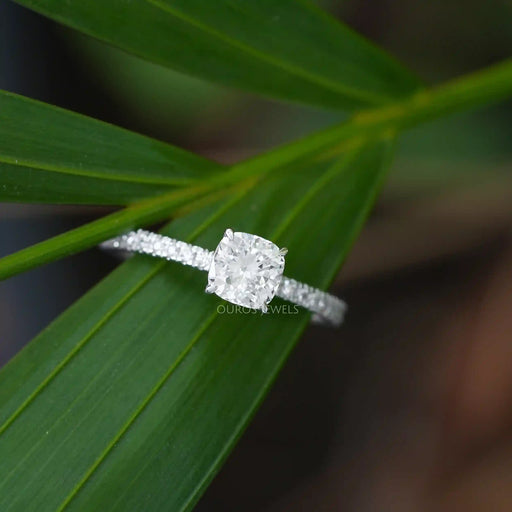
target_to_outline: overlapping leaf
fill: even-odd
[[[147,0],[135,2],[127,0],[19,0],[20,3],[60,22],[152,61],[201,78],[283,99],[332,108],[352,109],[356,107],[382,104],[410,94],[418,88],[418,81],[397,62],[306,0],[215,0]]]
[[[185,510],[192,506],[238,438],[306,324],[307,314],[221,315],[217,313],[218,298],[201,293],[206,277],[197,271],[145,257],[137,257],[122,266],[88,294],[45,331],[0,374],[0,454],[0,510]],[[388,143],[377,142],[349,152],[326,169],[291,169],[270,175],[245,194],[209,206],[172,223],[165,232],[213,249],[226,226],[267,236],[290,248],[286,274],[322,287],[329,283],[366,215],[381,182],[388,153]]]
[[[348,122],[333,127],[236,165],[225,177],[222,166],[166,144],[81,116],[4,92],[0,92],[0,200],[27,202],[53,202],[111,204],[124,204],[163,193],[173,187],[191,185],[199,181],[220,179],[231,184],[250,175],[270,171],[284,164],[324,151],[332,152],[333,148],[362,136],[375,136],[387,132],[394,132],[455,111],[508,96],[512,89],[512,61],[505,61],[481,73],[477,73],[462,81],[456,80],[434,90],[424,91],[391,106],[361,113]]]

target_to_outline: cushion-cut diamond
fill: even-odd
[[[209,272],[207,290],[232,303],[254,309],[266,309],[266,305],[273,298],[282,279],[284,267],[284,257],[278,246],[262,237],[242,232],[233,232],[228,229],[215,251]]]

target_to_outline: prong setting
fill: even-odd
[[[282,248],[280,248],[279,253],[281,256],[285,256],[288,252],[288,248],[284,247]]]
[[[267,305],[275,295],[282,279],[284,268],[284,258],[280,251],[279,247],[272,242],[256,235],[241,232],[237,232],[227,229],[224,234],[215,251],[209,271],[207,291],[211,290],[220,297],[234,304],[257,310],[267,311]]]

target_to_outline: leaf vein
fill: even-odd
[[[109,174],[87,170],[82,170],[57,166],[58,165],[46,165],[40,162],[23,161],[20,159],[4,156],[0,156],[0,163],[38,170],[68,175],[86,177],[111,181],[116,181],[129,182],[137,184],[172,185],[190,185],[198,183],[199,180],[188,179],[164,178],[152,178],[139,175]]]

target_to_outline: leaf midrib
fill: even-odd
[[[68,406],[67,411],[58,418],[47,432],[47,434],[66,418],[67,413],[71,410],[74,405],[98,379],[105,371],[106,371],[104,368],[93,377],[81,391],[71,402]],[[8,484],[11,477],[39,446],[43,442],[43,438],[39,438],[37,442],[32,445],[23,458],[19,459],[16,464],[3,479],[0,483],[0,490]],[[145,285],[149,282],[149,281],[163,266],[158,264],[157,269],[151,269],[145,277],[124,297],[120,300],[120,305],[124,304],[131,297]],[[33,476],[31,480],[24,482],[25,486],[20,490],[19,494],[23,495],[25,490],[33,480],[37,479],[46,466],[52,459],[56,452],[54,451],[44,462],[43,466],[39,468],[39,471]],[[92,408],[88,409],[85,415],[73,428],[78,429],[83,422],[94,412],[99,403],[98,401]],[[85,338],[90,339],[105,323],[102,318],[97,324],[98,328],[94,329],[92,333],[87,335]],[[151,315],[146,318],[146,323],[161,313],[161,310],[155,310]],[[123,350],[123,346],[119,345],[116,351],[112,352],[114,356]],[[61,442],[65,442],[72,435],[72,431],[68,435],[60,439]],[[114,306],[112,314],[108,311],[108,319],[119,308]],[[143,325],[139,325],[137,329],[141,329]],[[72,354],[69,359],[73,358],[75,354]],[[107,391],[111,388],[106,388]]]
[[[140,175],[139,176],[109,173],[109,174],[87,170],[81,170],[69,167],[63,167],[55,165],[47,165],[40,162],[0,155],[0,163],[38,170],[48,172],[52,172],[61,174],[92,178],[110,181],[119,181],[137,184],[148,184],[170,186],[184,186],[198,184],[202,181],[197,179],[157,178],[153,178]]]
[[[89,339],[93,337],[95,333],[99,331],[104,324],[140,289],[159,271],[164,262],[152,269],[152,270],[128,292],[109,310],[105,314],[73,348],[66,356],[48,375],[42,382],[3,423],[0,427],[0,437],[22,413],[35,398],[71,360],[83,347]]]

